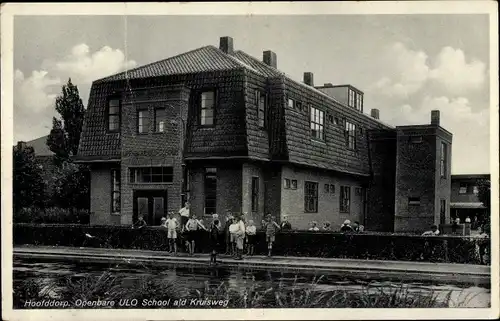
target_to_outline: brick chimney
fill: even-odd
[[[230,55],[234,54],[233,39],[234,38],[226,36],[220,38],[220,44],[219,49],[225,53]]]
[[[434,125],[440,125],[440,111],[438,110],[432,110],[431,113],[431,124]]]
[[[379,118],[379,109],[371,109],[371,117],[378,120]]]
[[[263,52],[263,62],[268,65],[274,68],[277,68],[277,57],[275,52],[268,50]]]
[[[333,87],[333,84],[331,83],[324,83],[324,87],[330,87],[328,88]]]
[[[304,72],[303,78],[303,82],[307,85],[314,87],[314,76],[312,72]]]

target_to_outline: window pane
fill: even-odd
[[[108,105],[110,108],[113,107],[119,107],[120,101],[119,99],[111,99],[110,101],[109,99]]]
[[[108,127],[110,131],[117,130],[119,129],[119,116],[117,115],[111,115],[109,116]]]
[[[148,198],[138,197],[137,200],[138,215],[141,216],[141,215],[145,217],[145,219],[147,219],[148,213]]]
[[[162,197],[154,197],[153,200],[153,206],[154,222],[155,222],[165,215],[164,206],[164,198]]]
[[[163,132],[164,130],[165,121],[166,115],[165,109],[156,109],[155,112],[155,131],[158,132]]]
[[[117,106],[112,106],[114,107],[109,107],[109,115],[118,114],[119,112],[119,107]]]
[[[201,103],[202,108],[213,108],[214,96],[214,92],[203,92],[201,95]]]

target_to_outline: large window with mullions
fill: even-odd
[[[324,140],[324,111],[318,109],[313,107],[310,107],[310,122],[311,136],[316,139],[323,140]]]

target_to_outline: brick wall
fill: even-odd
[[[394,231],[398,232],[403,231],[423,231],[428,229],[435,223],[436,211],[439,216],[439,210],[436,206],[436,170],[436,159],[438,156],[436,153],[436,146],[437,142],[436,129],[429,126],[411,126],[406,127],[398,127],[397,140],[397,154],[396,175],[395,222]],[[409,205],[409,197],[420,197],[420,205]],[[422,137],[422,141],[418,143],[411,143],[412,136],[417,137]]]
[[[281,197],[281,218],[286,214],[291,222],[293,228],[305,229],[309,228],[309,223],[314,220],[321,226],[323,222],[328,221],[332,224],[333,229],[338,230],[343,222],[348,218],[352,222],[356,221],[363,222],[363,200],[361,196],[355,194],[355,187],[362,187],[364,183],[362,179],[349,178],[324,172],[289,166],[284,166],[282,170]],[[305,181],[318,182],[318,213],[304,213],[304,185]],[[340,186],[347,186],[351,187],[351,204],[349,213],[340,213]],[[297,189],[285,189],[283,179],[297,179]],[[325,192],[324,184],[335,184],[335,193]]]
[[[370,136],[369,140],[371,165],[373,173],[367,198],[367,211],[365,225],[367,229],[375,231],[393,231],[394,227],[394,214],[396,159],[396,133],[393,131],[376,131],[367,133]]]
[[[92,166],[90,178],[90,191],[91,195],[90,210],[91,214],[90,219],[90,224],[95,225],[106,225],[108,224],[113,225],[120,224],[120,215],[111,214],[111,169],[117,165],[107,165],[105,166]]]
[[[478,184],[476,179],[452,179],[451,184],[451,197],[450,202],[480,202],[478,196],[473,193],[473,186],[477,186]],[[467,192],[463,194],[459,194],[460,188],[460,183],[465,183],[468,185]]]
[[[245,163],[242,166],[242,206],[243,212],[247,212],[247,220],[253,219],[256,224],[260,224],[261,221],[264,216],[265,204],[264,194],[265,190],[265,178],[264,173],[265,163],[261,164]],[[252,211],[252,178],[256,176],[259,180],[258,193],[258,210],[255,212]]]
[[[444,224],[448,224],[450,221],[450,209],[451,187],[451,176],[452,142],[451,135],[448,135],[441,130],[437,130],[436,156],[436,163],[435,182],[436,186],[435,209],[436,207],[434,222],[435,225]],[[440,169],[441,147],[441,143],[446,144],[447,155],[446,172],[446,177],[441,177]],[[445,217],[441,223],[441,200],[445,200]]]

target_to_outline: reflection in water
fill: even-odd
[[[388,280],[368,280],[354,279],[344,275],[329,275],[325,276],[302,272],[299,274],[274,270],[249,269],[205,268],[173,265],[159,267],[143,265],[139,266],[133,266],[124,262],[119,264],[75,262],[59,262],[24,259],[15,258],[13,272],[14,286],[25,279],[35,279],[45,285],[55,283],[63,287],[68,276],[77,279],[89,275],[99,275],[106,270],[122,281],[122,286],[133,288],[142,277],[153,276],[159,280],[179,282],[188,288],[202,290],[208,282],[208,286],[219,286],[222,280],[229,288],[239,291],[252,286],[257,289],[264,290],[278,286],[292,286],[299,287],[314,284],[315,290],[320,291],[344,290],[359,291],[365,290],[368,282],[375,292],[379,288],[397,288],[401,286],[401,282]],[[408,290],[416,292],[433,291],[443,297],[450,291],[452,291],[450,306],[462,301],[467,298],[469,307],[489,307],[491,289],[472,285],[458,285],[415,282],[406,282]]]

